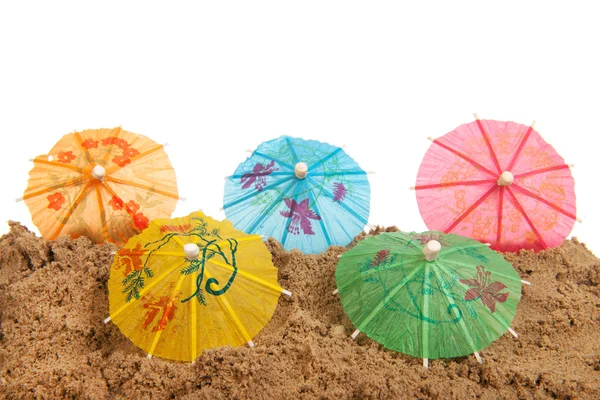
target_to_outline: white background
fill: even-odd
[[[74,130],[119,126],[163,143],[176,170],[180,192],[188,201],[180,202],[173,216],[184,215],[198,208],[219,219],[225,215],[221,212],[224,179],[260,142],[286,134],[347,146],[346,151],[366,169],[378,172],[370,177],[372,187],[371,224],[395,225],[404,230],[424,230],[412,187],[421,159],[429,145],[426,136],[438,137],[471,120],[474,111],[483,119],[512,120],[526,125],[536,120],[536,129],[575,169],[578,216],[584,220],[571,232],[600,255],[598,178],[600,91],[599,25],[595,2],[510,1],[494,2],[443,2],[323,1],[165,2],[20,2],[0,2],[0,163],[2,182],[0,201],[0,234],[9,230],[4,221],[18,220],[36,232],[25,204],[15,202],[25,189],[33,156],[46,153],[62,135]]]

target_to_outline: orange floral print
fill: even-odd
[[[481,241],[485,241],[487,237],[491,234],[493,221],[489,218],[482,218],[480,217],[473,221],[472,238]]]
[[[131,161],[129,157],[123,156],[117,156],[112,159],[113,162],[121,167],[123,167],[130,163]]]
[[[163,232],[183,232],[187,231],[191,229],[191,224],[185,224],[183,225],[165,225],[161,226],[160,231]]]
[[[146,318],[143,324],[144,329],[148,329],[148,325],[152,324],[157,315],[162,314],[157,324],[152,328],[151,332],[156,332],[164,330],[168,322],[173,321],[177,307],[174,300],[169,296],[164,296],[157,299],[144,303],[142,308],[147,309],[146,314]]]
[[[82,147],[84,147],[86,149],[98,148],[99,141],[95,140],[91,138],[89,138],[82,142]]]
[[[123,200],[116,196],[113,196],[111,200],[107,203],[114,209],[112,210],[122,210],[123,208]]]
[[[536,234],[532,231],[527,231],[524,235],[525,242],[532,243],[536,242],[537,238]]]
[[[565,189],[561,186],[554,183],[547,182],[543,182],[540,186],[540,191],[543,196],[547,199],[557,202],[562,203],[567,198],[566,194]]]
[[[123,150],[123,156],[131,158],[136,156],[140,154],[141,153],[137,150],[133,148],[127,148]]]
[[[132,271],[140,271],[143,267],[143,262],[141,257],[148,251],[142,248],[141,244],[137,243],[133,249],[123,248],[117,252],[119,259],[115,266],[117,270],[124,266],[124,276],[128,276]]]
[[[120,138],[114,137],[110,137],[102,139],[102,145],[106,146],[111,145],[115,145],[120,148],[123,149],[127,149],[125,148],[129,147],[129,143],[125,140]]]
[[[76,156],[71,152],[73,151],[65,151],[67,152],[62,151],[58,153],[58,161],[64,163],[72,163],[70,162],[76,158]]]
[[[138,213],[134,215],[134,224],[141,230],[143,230],[147,228],[149,223],[149,219],[141,213]]]
[[[465,194],[467,192],[463,189],[459,189],[454,192],[454,196],[456,200],[456,206],[458,210],[462,213],[465,209],[466,211],[467,205],[465,199]]]
[[[47,198],[49,202],[48,207],[49,209],[53,209],[57,212],[61,207],[64,204],[65,200],[64,196],[60,193],[57,192],[48,196],[47,197]]]
[[[553,212],[550,213],[546,215],[544,215],[541,221],[541,229],[545,230],[546,231],[552,231],[558,222],[559,217],[558,217],[557,213]]]
[[[128,211],[134,214],[140,209],[140,205],[133,200],[131,200],[126,203],[126,207],[128,208]]]

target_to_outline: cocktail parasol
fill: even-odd
[[[62,235],[79,236],[84,235],[97,243],[108,241],[120,244],[146,227],[150,219],[158,217],[169,217],[176,206],[178,195],[175,173],[162,146],[144,136],[117,128],[107,129],[85,130],[64,135],[48,154],[36,157],[27,187],[22,198],[30,209],[33,221],[44,238],[53,240]]]
[[[492,248],[501,251],[517,251],[521,249],[539,250],[560,245],[570,232],[577,218],[573,179],[569,167],[562,158],[533,128],[513,122],[476,119],[433,141],[420,166],[415,187],[420,212],[428,228],[467,236],[491,244]]]
[[[333,245],[346,245],[367,225],[370,205],[370,188],[366,173],[342,148],[317,141],[283,136],[277,139],[262,143],[245,162],[240,164],[233,175],[227,178],[225,186],[224,207],[226,215],[238,229],[276,238],[288,250],[296,248],[306,253],[318,253]]]
[[[510,328],[521,294],[521,280],[512,266],[500,255],[483,244],[462,236],[431,231],[423,233],[410,233],[396,232],[367,237],[341,256],[336,269],[336,282],[344,310],[357,329],[353,337],[361,332],[390,349],[424,359],[425,367],[429,359],[458,357],[474,353],[481,360],[478,352],[488,346],[508,330],[515,334]]]
[[[205,349],[229,345],[238,346],[247,343],[253,347],[252,338],[266,325],[275,310],[281,293],[292,294],[277,285],[277,271],[272,262],[272,257],[259,235],[248,235],[235,229],[229,221],[219,222],[197,211],[184,218],[152,220],[146,230],[132,238],[117,252],[108,282],[110,315],[104,322],[112,320],[131,341],[152,356],[183,361],[194,361]]]

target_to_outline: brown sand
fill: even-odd
[[[0,398],[208,398],[213,399],[250,398],[278,399],[313,398],[444,398],[527,398],[600,398],[600,261],[575,239],[566,241],[560,248],[538,253],[505,254],[523,278],[532,282],[533,286],[525,286],[513,327],[521,336],[516,340],[508,333],[481,352],[485,362],[480,366],[473,356],[431,361],[429,370],[422,369],[421,360],[387,350],[361,334],[356,342],[349,338],[354,328],[342,310],[338,297],[331,294],[335,287],[334,273],[338,255],[346,249],[332,246],[324,255],[302,255],[299,251],[286,252],[272,239],[268,244],[279,272],[280,284],[294,293],[292,298],[281,297],[274,317],[254,340],[256,347],[223,348],[207,351],[193,364],[177,363],[155,358],[150,360],[110,323],[104,325],[102,321],[108,315],[107,284],[114,246],[110,245],[92,245],[88,239],[47,241],[37,237],[17,223],[11,223],[11,232],[0,239]]]

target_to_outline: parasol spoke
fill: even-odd
[[[56,167],[68,169],[78,172],[83,173],[83,169],[74,165],[55,161],[51,161],[46,158],[47,157],[38,156],[32,161],[35,163],[50,165],[54,167]]]
[[[182,249],[185,247],[186,243],[177,235],[173,235],[172,237],[174,241],[178,243],[181,247]],[[157,220],[152,220],[151,223],[152,224],[156,226],[160,229],[161,226],[155,221]],[[153,254],[155,253],[153,252],[152,252]]]
[[[220,296],[213,296],[222,307],[226,314],[229,318],[238,332],[249,345],[253,347],[252,339],[239,318],[227,300],[225,295]],[[209,271],[205,268],[205,273],[207,280],[214,279],[209,273]],[[239,268],[238,271],[239,274]]]
[[[486,243],[476,242],[478,243],[474,245],[464,246],[454,246],[450,248],[443,248],[441,254],[445,256],[446,256],[459,250],[462,250],[472,248],[487,248],[491,245]]]
[[[345,285],[338,287],[337,292],[340,289],[344,289],[364,277],[368,277],[375,274],[380,273],[376,269],[372,269],[363,272],[358,276],[353,279],[348,281]],[[418,258],[412,261],[405,262],[401,263],[397,263],[393,265],[388,266],[386,270],[392,270],[405,267],[411,265],[421,263],[423,262],[423,256],[420,250],[418,256]]]
[[[286,135],[285,140],[290,150],[290,154],[291,153],[294,160],[294,163],[298,163],[300,161],[294,148],[291,142],[289,136],[288,138]]]
[[[102,186],[110,195],[116,198],[125,210],[129,216],[133,219],[134,218],[134,214],[130,207],[127,204],[107,183],[108,182],[104,182]]]
[[[94,182],[88,182],[85,187],[83,187],[81,191],[73,202],[72,202],[62,220],[63,221],[58,221],[59,225],[53,234],[49,235],[49,240],[55,240],[58,236],[62,230],[73,213],[75,209],[81,202],[81,201],[86,194],[90,186],[94,184]]]
[[[337,148],[329,154],[321,159],[315,162],[307,168],[310,170],[314,169],[317,165],[322,164],[323,164],[330,159],[343,150],[341,149],[343,148],[339,147]]]
[[[253,232],[256,227],[268,216],[271,211],[275,206],[280,204],[280,203],[283,198],[292,187],[298,183],[296,179],[293,179],[290,183],[278,196],[271,204],[266,211],[263,212],[248,229],[249,233]]]
[[[109,144],[109,150],[111,151],[107,151],[104,155],[102,165],[107,165],[109,157],[110,157],[112,149],[114,146],[114,142],[113,142]],[[113,128],[111,132],[115,132],[115,135],[110,137],[118,138],[119,136],[123,131],[121,127],[119,126],[120,127]]]
[[[445,233],[449,233],[473,211],[477,207],[488,197],[498,188],[498,186],[494,186],[483,195],[472,205],[452,223],[449,227],[444,230]]]
[[[197,311],[197,301],[190,301],[191,305],[190,310],[191,313],[190,318],[190,328],[191,336],[190,340],[191,344],[191,350],[192,358],[195,359],[199,355],[197,348],[198,335],[197,331],[198,327],[197,316],[198,318]],[[194,279],[190,279],[190,288],[192,294],[196,289],[196,283]]]
[[[178,194],[155,188],[151,186],[131,181],[123,179],[112,177],[114,176],[106,176],[105,179],[106,182],[112,182],[141,189],[167,197],[175,199],[179,199]]]
[[[444,258],[443,263],[447,263],[459,266],[468,268],[472,270],[476,269],[476,265],[474,264],[465,263],[458,261],[452,259]],[[494,274],[510,281],[522,283],[520,277],[512,277],[508,275],[502,274],[501,272],[493,271]]]
[[[478,118],[477,114],[474,114],[476,121],[477,124],[486,144],[491,155],[491,157],[498,171],[498,174],[502,173],[502,168],[501,168],[496,154],[494,150],[488,135],[483,127],[483,126],[480,119]]]
[[[229,235],[229,239],[235,239],[238,243],[247,242],[251,242],[261,240],[262,242],[262,238],[261,235],[251,234],[244,234],[242,237],[238,238]],[[213,245],[218,246],[229,243],[227,239],[223,239],[225,240],[218,241],[211,244],[211,246]]]
[[[158,324],[159,327],[163,327],[166,325],[169,314],[168,310],[174,305],[176,295],[179,291],[186,276],[182,274],[177,283],[175,288],[171,292],[170,297],[169,295],[170,300],[163,315]],[[163,332],[164,328],[162,329],[158,329],[155,335],[149,350],[148,351],[148,358],[151,358]]]
[[[267,176],[271,177],[276,176],[289,176],[293,175],[293,172],[289,171],[273,171],[275,172],[270,172]],[[249,172],[244,172],[236,174],[235,174],[225,177],[227,179],[237,179],[242,178],[244,175],[253,174],[255,173],[252,171],[247,171]]]
[[[91,158],[89,152],[87,148],[83,146],[83,141],[79,132],[75,131],[73,134],[76,140],[75,141],[78,146],[82,152],[86,160],[87,164],[91,164]]]
[[[469,157],[455,149],[454,149],[449,146],[445,144],[440,142],[439,139],[434,139],[430,138],[434,143],[449,151],[468,162],[480,170],[485,172],[492,176],[497,177],[499,173],[495,173]]]
[[[106,219],[106,212],[102,199],[102,195],[101,190],[99,185],[95,185],[95,192],[96,192],[99,209],[99,214],[101,221],[102,227],[102,231],[105,242],[109,239],[108,227]]]
[[[371,173],[366,171],[360,170],[356,170],[358,171],[344,171],[330,172],[318,171],[314,172],[310,172],[310,176],[314,177],[319,176],[329,177],[332,176],[338,176],[359,175],[365,175]]]
[[[245,278],[251,281],[269,289],[277,293],[282,293],[283,289],[277,285],[272,284],[262,279],[257,276],[247,272],[242,269],[237,269],[237,275]],[[230,265],[219,261],[214,258],[209,259],[206,264],[212,264],[216,266],[226,270],[229,272],[233,272],[236,270]]]
[[[368,222],[368,221],[361,217],[358,213],[343,202],[339,203],[337,203],[359,221],[367,226]],[[325,195],[329,197],[334,198],[334,195],[324,187],[319,188]],[[316,181],[309,176],[307,176],[306,180],[315,186],[318,187],[320,186]]]
[[[424,367],[428,369],[427,361],[429,357],[429,323],[425,318],[421,318],[421,355],[424,361]],[[423,295],[421,298],[421,313],[426,316],[429,315],[429,304],[430,296]],[[426,285],[430,288],[429,277],[430,263],[426,261],[423,280],[421,290],[423,290]]]
[[[496,184],[497,178],[496,179],[476,180],[472,181],[450,182],[435,184],[417,185],[410,189],[417,190],[448,187],[459,186],[467,186],[487,184]]]
[[[132,220],[134,222],[133,227],[135,227],[138,231],[142,231],[135,224],[135,214],[123,199],[110,187],[106,181],[102,183],[102,187],[109,192],[109,194],[118,199],[119,202],[121,203],[127,214]]]
[[[123,167],[113,164],[107,167],[106,170],[107,175],[111,174],[120,169],[127,168],[135,164],[147,156],[152,154],[158,151],[163,149],[165,146],[158,144],[157,145],[135,156],[130,158],[130,162]]]
[[[143,288],[139,293],[139,298],[141,298],[153,288],[158,284],[165,281],[166,277],[176,270],[180,268],[185,266],[187,261],[186,259],[182,259],[182,263],[177,263],[159,276],[150,280],[150,283]],[[108,317],[103,321],[106,323],[115,318],[130,306],[137,303],[135,301],[131,301],[124,304]]]
[[[518,210],[525,219],[532,230],[538,239],[541,243],[543,248],[547,248],[547,245],[529,217],[520,203],[512,191],[510,187],[507,187],[509,193],[512,199]],[[516,187],[514,184],[511,186]]]
[[[27,199],[48,193],[57,189],[67,188],[68,187],[81,185],[87,181],[87,179],[82,177],[77,177],[79,178],[74,178],[70,179],[64,183],[60,183],[53,185],[44,187],[43,189],[35,190],[37,191],[27,193],[21,198],[17,199],[18,201]]]
[[[157,256],[178,257],[185,257],[186,255],[184,251],[174,251],[160,250],[156,250],[152,252],[152,256]],[[147,250],[142,250],[138,252],[129,249],[127,250],[129,255],[143,255],[147,254]]]
[[[458,320],[463,335],[466,339],[471,349],[476,353],[477,347],[473,338],[471,335],[471,330],[467,326],[463,317]],[[443,268],[433,268],[434,273],[438,279],[438,281],[452,281],[455,277],[451,274],[447,274],[447,269]],[[447,291],[442,284],[440,287],[440,291],[442,292],[447,303],[447,309],[455,308],[451,306],[455,305],[456,307],[456,302]],[[440,279],[440,275],[443,271],[448,279]]]
[[[319,216],[323,215],[320,212],[316,202],[315,197],[314,197],[311,189],[309,189],[305,179],[303,182],[306,187],[307,185],[307,193],[310,200],[313,204],[313,206],[315,213]],[[326,241],[328,248],[332,243],[327,230],[325,226],[325,222],[323,218],[321,217],[318,221]]]
[[[575,220],[579,220],[574,214],[567,211],[553,203],[532,192],[517,184],[513,183],[511,187],[526,195],[527,196],[539,201],[546,205],[563,214]]]
[[[556,171],[557,170],[568,169],[571,167],[567,164],[564,164],[560,165],[543,168],[514,175],[514,178],[522,178],[528,176],[545,173],[546,172]]]
[[[508,166],[507,170],[510,171],[514,166],[517,160],[519,155],[531,133],[535,124],[534,120],[531,125],[528,128],[524,135],[521,139],[519,145],[512,158]]]
[[[254,154],[266,159],[277,162],[279,165],[287,168],[293,171],[294,169],[294,167],[289,164],[286,163],[273,157],[263,153],[262,152],[254,151],[253,155]]]
[[[494,311],[491,315],[493,319],[501,325],[504,330],[511,330],[510,325],[510,321],[506,319],[504,315],[508,315],[509,313],[505,305],[507,303],[503,302],[499,302],[495,304],[496,313]]]
[[[497,229],[496,242],[497,246],[501,242],[502,228],[503,208],[504,192],[505,187],[500,185],[499,190],[499,199],[497,215]]]
[[[260,191],[256,191],[223,205],[223,210],[233,206],[245,201],[266,191],[282,184],[290,180],[295,179],[295,175],[292,174],[284,178],[274,182],[271,184],[266,186]]]
[[[287,238],[289,234],[289,230],[288,230],[293,220],[293,216],[292,218],[287,218],[284,229],[282,237],[280,243],[284,246],[287,240]],[[300,182],[296,180],[297,184],[294,188],[293,195],[289,198],[296,199],[298,192],[298,191],[300,187]]]
[[[357,330],[364,331],[367,326],[370,322],[381,310],[384,306],[387,299],[392,298],[403,288],[404,288],[421,269],[419,268],[414,268],[409,274],[405,276],[399,284],[390,291],[386,291],[384,294],[384,297],[370,313],[365,317],[357,328]]]

